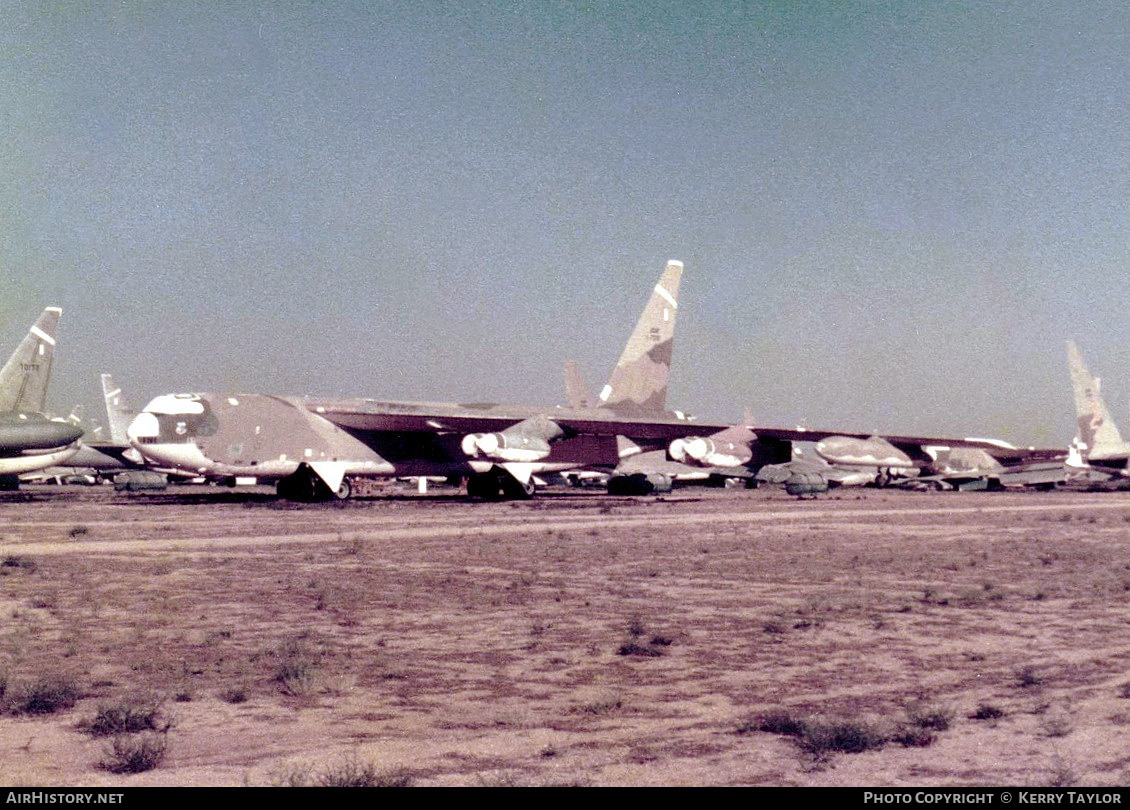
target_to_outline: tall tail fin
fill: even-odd
[[[1111,416],[1100,391],[1101,381],[1087,370],[1081,354],[1073,341],[1067,341],[1067,347],[1078,428],[1077,436],[1083,457],[1088,460],[1105,460],[1128,457],[1130,448],[1123,439]]]
[[[656,286],[609,380],[599,396],[601,406],[627,412],[641,411],[648,412],[664,410],[672,352],[677,306],[678,290],[684,263],[671,259]]]
[[[120,386],[115,386],[112,375],[103,373],[101,378],[107,417],[110,433],[110,439],[114,444],[128,445],[127,426],[137,412],[131,409],[123,399]]]
[[[55,336],[61,311],[59,307],[47,307],[30,329],[27,335],[0,371],[0,411],[43,412],[56,341]]]

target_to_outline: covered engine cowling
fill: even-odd
[[[816,443],[814,449],[818,456],[833,464],[844,466],[863,466],[899,470],[917,469],[918,465],[904,452],[882,437],[875,436],[865,439],[843,436],[831,436]]]
[[[829,488],[829,481],[817,472],[796,472],[791,474],[785,483],[786,492],[790,495],[802,497],[826,493]]]
[[[673,440],[668,449],[668,455],[672,460],[686,464],[705,467],[742,467],[752,459],[752,451],[748,443],[744,443],[704,437],[690,437]]]
[[[609,478],[607,485],[607,490],[610,495],[644,495],[671,492],[673,485],[672,477],[659,473],[636,473],[628,475],[615,475]]]
[[[546,458],[551,452],[551,442],[563,436],[564,432],[561,427],[543,414],[533,418],[522,421],[500,432],[467,434],[462,440],[461,447],[465,455],[471,458],[482,457],[505,462],[534,462]]]

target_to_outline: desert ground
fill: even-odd
[[[264,489],[181,488],[160,493],[115,493],[109,488],[33,487],[0,496],[0,783],[6,786],[252,785],[320,784],[355,773],[412,785],[782,785],[786,786],[1125,785],[1130,777],[1130,498],[1127,493],[915,493],[852,489],[800,502],[777,490],[683,490],[642,499],[556,491],[526,502],[470,503],[446,489],[423,495],[391,488],[374,498],[318,506],[279,503]],[[157,740],[165,755],[148,771],[121,774],[114,741]],[[829,747],[800,729],[846,728],[875,744],[859,754]],[[113,736],[101,721],[140,706],[155,729]],[[56,708],[26,701],[43,684],[65,684],[71,696]]]

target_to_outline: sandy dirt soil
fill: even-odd
[[[419,785],[1125,785],[1130,775],[1130,499],[1126,493],[896,493],[860,490],[799,502],[778,491],[681,490],[664,497],[636,499],[553,493],[529,502],[469,503],[453,495],[409,493],[329,505],[285,505],[259,490],[190,489],[149,495],[47,487],[0,495],[0,685],[7,684],[0,724],[0,783],[6,786],[224,785],[314,783],[361,770]],[[89,733],[101,709],[156,703],[168,753],[154,769],[133,775],[112,773],[111,739]],[[825,728],[836,721],[886,745],[861,753],[826,751],[812,738],[757,730],[773,715]],[[60,680],[77,688],[77,703],[49,714],[13,713],[31,686]]]

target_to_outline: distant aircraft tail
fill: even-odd
[[[564,365],[565,385],[567,400],[570,408],[581,409],[589,408],[594,406],[591,392],[584,380],[578,365],[575,361],[567,360]]]
[[[683,262],[671,260],[656,286],[607,384],[601,392],[599,406],[623,412],[651,412],[664,411],[672,353],[678,292],[683,266]]]
[[[1111,416],[1100,390],[1102,382],[1088,371],[1081,354],[1073,341],[1067,341],[1067,347],[1078,428],[1077,440],[1079,444],[1078,449],[1086,461],[1099,461],[1130,457],[1130,447],[1123,439]]]
[[[101,378],[108,423],[110,432],[110,439],[114,444],[128,445],[127,426],[137,412],[130,408],[123,399],[120,386],[115,385],[111,374],[103,373]]]
[[[30,329],[27,335],[0,371],[0,411],[40,412],[44,410],[47,389],[56,341],[55,336],[61,311],[59,307],[47,307]]]

